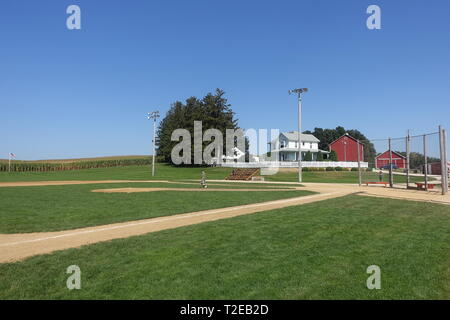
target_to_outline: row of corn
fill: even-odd
[[[87,160],[72,162],[51,163],[45,162],[12,161],[9,168],[8,161],[0,161],[0,171],[23,172],[34,172],[57,171],[74,170],[85,169],[100,168],[115,167],[151,164],[151,157],[146,158],[100,160]]]

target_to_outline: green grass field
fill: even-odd
[[[354,196],[346,197],[216,221],[107,242],[30,258],[22,262],[0,265],[0,299],[450,299],[450,273],[450,207],[434,204]],[[368,290],[366,286],[366,267],[376,264],[381,267],[381,290]],[[69,291],[66,287],[67,267],[74,264],[81,268],[82,289]]]
[[[43,181],[66,180],[173,180],[200,179],[201,171],[205,170],[208,179],[223,179],[231,173],[232,169],[219,167],[195,168],[177,167],[159,163],[156,166],[156,173],[155,177],[151,177],[151,167],[147,166],[133,166],[105,168],[61,171],[49,172],[0,172],[0,182],[27,181]],[[358,173],[346,171],[336,172],[311,172],[303,172],[303,182],[309,182],[332,183],[358,183]],[[264,177],[268,181],[293,182],[298,181],[298,176],[296,172],[281,172],[274,175]],[[377,173],[369,172],[363,172],[363,181],[378,181],[378,177]],[[401,183],[406,182],[406,177],[399,175],[394,175],[394,183]],[[411,181],[423,181],[423,177],[411,177]],[[384,174],[384,180],[388,181],[388,175]]]
[[[312,194],[312,192],[291,190],[276,192],[252,192],[251,195],[245,192],[233,191],[226,192],[166,191],[135,193],[94,193],[90,190],[131,187],[152,187],[185,188],[199,189],[199,184],[149,183],[117,183],[112,184],[97,184],[25,187],[0,187],[0,194],[1,203],[0,210],[0,233],[18,233],[62,230],[156,217],[253,203],[287,198]],[[210,188],[234,189],[249,188],[248,184],[230,184],[226,186],[210,186]],[[252,188],[262,188],[273,187],[252,184]]]
[[[348,171],[310,171],[308,172],[303,172],[303,182],[328,183],[352,183],[354,184],[358,183],[358,172]],[[265,180],[270,181],[295,182],[298,181],[298,172],[280,172],[271,176],[267,176]],[[363,172],[362,177],[363,182],[368,181],[379,181],[378,174],[375,172]],[[406,177],[402,175],[394,175],[394,183],[406,183]],[[410,176],[410,182],[424,181],[423,177]],[[384,174],[382,181],[389,182],[389,174]]]
[[[75,170],[44,172],[0,172],[0,182],[25,181],[43,181],[66,180],[167,180],[200,179],[202,170],[206,171],[208,179],[223,179],[233,170],[230,168],[196,168],[176,167],[164,164],[156,164],[156,176],[152,178],[150,166],[131,166]]]

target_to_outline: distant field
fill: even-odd
[[[129,155],[125,156],[110,156],[100,157],[82,158],[60,159],[56,159],[34,160],[12,160],[12,163],[16,162],[29,163],[68,163],[84,161],[108,160],[130,159],[149,158],[153,157],[150,155]],[[0,159],[0,161],[8,162],[8,159]]]
[[[151,165],[133,165],[118,167],[97,168],[73,170],[41,172],[0,172],[0,182],[25,181],[78,180],[119,180],[123,179],[132,180],[179,180],[200,179],[202,169],[206,172],[207,179],[225,179],[231,172],[233,168],[213,167],[179,167],[161,163],[156,163],[156,173],[155,177],[151,177]],[[303,172],[303,182],[331,183],[358,183],[358,172],[344,171],[330,171],[320,172],[311,171],[307,172]],[[297,172],[280,172],[275,175],[265,176],[265,181],[294,182],[298,182],[298,177]],[[371,172],[363,172],[363,181],[378,181],[378,177],[377,173]],[[401,175],[394,175],[394,183],[402,183],[406,182],[406,177]],[[412,182],[419,181],[424,181],[424,177],[410,177]],[[388,175],[384,174],[384,181],[388,182]]]
[[[123,179],[130,180],[172,180],[195,179],[200,180],[202,170],[206,171],[208,179],[223,179],[231,173],[232,169],[228,168],[190,168],[176,167],[166,164],[156,163],[156,175],[152,178],[150,165],[142,166],[129,166],[73,170],[61,171],[39,172],[0,172],[0,182],[21,181],[80,180],[119,180]]]
[[[40,172],[63,171],[67,171],[87,169],[107,168],[112,167],[120,167],[136,165],[136,166],[149,165],[151,164],[152,157],[148,156],[139,156],[135,157],[131,156],[118,156],[116,157],[88,158],[80,159],[54,160],[23,161],[19,160],[15,160],[10,163],[7,161],[0,161],[0,172]]]
[[[29,258],[23,262],[0,264],[0,299],[389,299],[450,299],[450,245],[448,239],[450,224],[450,207],[443,205],[356,196],[340,198],[264,212],[116,240]],[[370,290],[366,287],[367,269],[371,264],[381,267],[381,290]],[[68,290],[66,268],[71,265],[78,265],[81,270],[81,290]]]

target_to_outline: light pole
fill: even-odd
[[[298,181],[302,183],[302,163],[301,144],[301,131],[302,127],[301,123],[302,105],[302,101],[301,94],[305,92],[309,92],[307,88],[299,88],[301,89],[297,89],[289,90],[288,93],[290,94],[297,93],[298,97]]]
[[[148,117],[147,115],[148,120],[154,119],[153,120],[153,141],[152,139],[153,145],[153,149],[152,168],[152,176],[156,175],[155,174],[155,167],[156,149],[156,119],[159,118],[159,111],[155,111],[148,113]]]

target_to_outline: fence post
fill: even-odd
[[[427,143],[426,136],[424,133],[423,137],[423,141],[424,159],[424,167],[425,185],[425,190],[428,191],[428,167],[427,150]]]
[[[392,147],[391,138],[389,138],[389,179],[390,187],[393,187],[394,184],[392,162]]]
[[[409,188],[410,182],[410,138],[411,140],[410,134],[410,130],[408,130],[406,140],[406,179],[407,189]]]
[[[445,129],[443,129],[443,134],[442,132],[443,138],[443,142],[444,160],[444,171],[445,185],[444,183],[445,189],[444,187],[445,192],[444,194],[448,193],[449,184],[448,177],[448,162],[447,143],[447,133]]]
[[[359,186],[363,185],[362,184],[361,168],[360,159],[361,157],[360,152],[361,154],[360,147],[360,143],[358,139],[357,141],[357,145],[358,153],[357,151],[358,161],[358,176]]]
[[[441,183],[442,195],[445,195],[447,191],[448,185],[446,181],[447,174],[447,167],[444,143],[445,145],[444,136],[444,132],[441,126],[439,126],[439,137],[440,151],[441,171]]]

